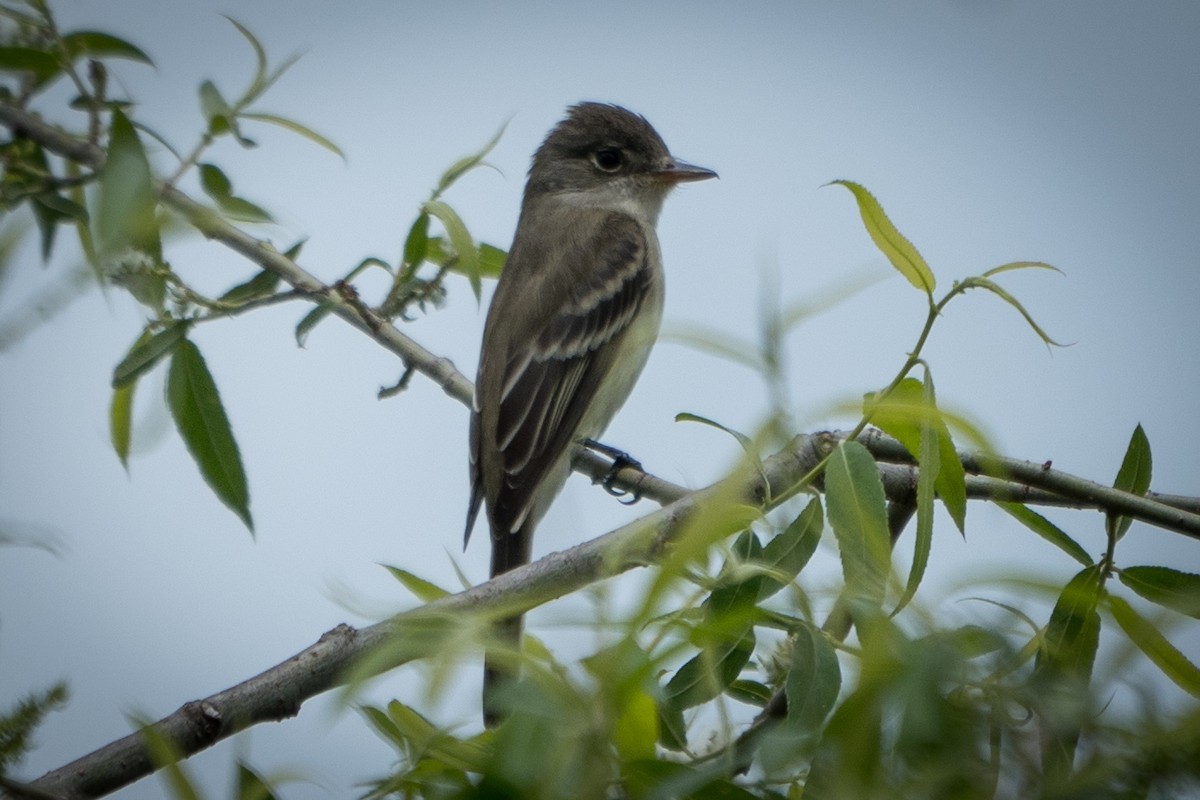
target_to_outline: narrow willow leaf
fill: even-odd
[[[1113,617],[1132,642],[1171,680],[1194,697],[1200,698],[1200,670],[1151,623],[1139,615],[1122,597],[1108,596],[1108,605]]]
[[[1017,299],[993,281],[983,277],[974,277],[963,280],[963,285],[968,288],[984,288],[1002,299],[1019,312],[1038,337],[1048,346],[1065,346],[1064,344],[1055,340],[1043,329],[1036,322],[1031,315]]]
[[[919,469],[916,494],[917,506],[917,521],[912,562],[904,590],[893,611],[893,616],[901,611],[915,595],[928,564],[932,543],[935,485],[941,471],[939,440],[939,432],[930,414],[921,423],[917,460]],[[936,404],[931,375],[926,368],[922,400],[928,411],[935,412]]]
[[[672,677],[665,689],[668,704],[680,710],[690,708],[715,698],[736,680],[753,653],[755,641],[754,629],[748,629],[744,635],[736,641],[704,649],[682,666]]]
[[[128,471],[129,467],[128,460],[131,444],[133,399],[136,386],[136,382],[132,381],[127,384],[115,389],[110,403],[109,416],[110,439],[114,449],[123,467]]]
[[[199,350],[191,341],[184,339],[175,346],[167,381],[167,401],[177,427],[202,475],[220,500],[232,510],[253,533],[253,524],[249,508],[249,494],[241,457],[215,383]]]
[[[448,595],[448,591],[425,579],[421,578],[402,568],[386,565],[381,565],[391,573],[393,577],[412,593],[417,599],[423,602],[429,602]]]
[[[105,33],[93,31],[77,31],[62,36],[62,42],[72,61],[82,57],[107,58],[121,58],[140,62],[152,66],[153,62],[145,52],[129,42]]]
[[[274,293],[281,279],[279,275],[267,270],[262,270],[246,281],[233,287],[220,296],[219,301],[231,305],[241,305],[260,298],[269,296]]]
[[[112,388],[119,389],[128,386],[151,369],[165,356],[171,353],[177,345],[186,335],[188,324],[184,322],[177,322],[152,335],[146,332],[141,335],[124,358],[114,369],[112,380]]]
[[[232,192],[232,183],[221,169],[211,163],[202,163],[198,165],[199,169],[202,189],[213,199],[219,201],[229,197]]]
[[[327,317],[333,310],[333,304],[328,302],[322,302],[305,315],[297,325],[294,335],[298,346],[303,348],[309,334],[315,326]]]
[[[240,116],[245,119],[258,121],[278,126],[297,134],[346,160],[346,156],[342,149],[331,140],[302,124],[291,119],[272,114],[257,112],[243,112]]]
[[[481,300],[482,284],[476,247],[465,225],[459,216],[449,205],[437,200],[430,200],[423,204],[423,211],[438,219],[443,225],[457,256],[457,269],[467,276],[478,303]]]
[[[1200,575],[1159,566],[1133,566],[1121,569],[1118,574],[1120,582],[1145,599],[1162,606],[1200,620]]]
[[[769,572],[761,586],[758,599],[762,600],[776,593],[796,577],[808,562],[818,546],[823,530],[824,524],[822,504],[819,497],[814,497],[797,517],[784,530],[769,541],[763,549],[761,560]]]
[[[1133,433],[1112,488],[1142,496],[1147,492],[1151,483],[1152,459],[1150,444],[1139,422]],[[1109,514],[1106,519],[1109,535],[1119,540],[1125,535],[1133,521],[1131,517]]]
[[[745,434],[728,427],[707,417],[687,412],[680,412],[674,418],[674,422],[694,422],[714,428],[723,432],[732,437],[748,452],[753,449],[753,440]]]
[[[254,82],[258,83],[266,79],[268,68],[267,57],[264,49],[258,39],[252,34],[250,30],[235,19],[227,15],[223,15],[239,32],[248,41],[255,53],[256,61],[256,76]]]
[[[1090,566],[1095,562],[1084,548],[1067,534],[1043,516],[1021,503],[998,501],[995,504],[1035,533],[1064,552],[1083,566]]]
[[[808,735],[818,731],[836,702],[841,686],[840,667],[834,647],[821,631],[810,625],[801,625],[792,636],[792,656],[784,684],[787,700],[787,724],[793,731]]]
[[[893,225],[878,202],[869,191],[859,184],[848,180],[834,180],[833,184],[844,186],[852,192],[858,205],[862,220],[871,238],[878,248],[898,271],[916,288],[931,296],[935,288],[935,279],[932,272],[916,248]]]
[[[983,273],[983,277],[991,277],[1004,272],[1027,269],[1037,269],[1050,270],[1061,273],[1061,270],[1048,263],[1033,261],[1017,261],[1007,263],[988,270]]]
[[[852,616],[860,610],[868,612],[877,611],[881,605],[890,564],[890,545],[884,493],[875,461],[862,445],[853,441],[844,441],[833,451],[825,471],[826,502],[829,520],[838,542],[847,590],[852,601]]]
[[[440,179],[434,193],[434,198],[438,197],[463,175],[482,164],[484,159],[496,145],[502,136],[507,126],[507,122],[504,122],[490,140],[479,150],[457,161],[446,170]]]
[[[707,327],[698,325],[674,323],[667,323],[659,340],[679,343],[697,350],[744,366],[758,373],[766,373],[767,369],[760,350],[756,345]]]

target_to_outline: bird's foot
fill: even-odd
[[[614,497],[623,498],[620,502],[627,505],[633,505],[641,499],[640,488],[640,478],[632,491],[615,486],[615,482],[619,473],[627,467],[631,467],[644,473],[642,463],[624,451],[591,439],[584,439],[583,446],[612,459],[612,464],[607,472],[600,482],[605,491]]]

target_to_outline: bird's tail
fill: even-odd
[[[503,647],[505,652],[489,650],[485,653],[483,688],[483,713],[485,725],[490,728],[500,723],[505,715],[504,704],[501,699],[505,685],[516,680],[519,674],[519,663],[514,656],[519,652],[523,625],[522,614],[497,621],[493,626],[492,637]],[[514,533],[492,541],[491,578],[530,562],[533,526],[526,526]]]

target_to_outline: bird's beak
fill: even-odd
[[[694,165],[678,159],[670,158],[652,173],[655,178],[672,183],[679,183],[703,180],[718,177],[716,172],[707,168]]]

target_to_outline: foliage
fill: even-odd
[[[1006,272],[1054,267],[1034,261],[1008,263],[955,283],[939,297],[935,273],[865,187],[839,179],[852,195],[871,240],[923,299],[928,313],[904,362],[883,388],[865,393],[856,424],[804,478],[753,507],[732,492],[682,524],[635,607],[620,619],[605,619],[602,645],[577,664],[566,664],[532,640],[521,654],[525,677],[510,690],[508,719],[497,730],[461,735],[400,701],[361,708],[364,721],[396,750],[400,767],[371,783],[372,797],[1003,797],[1162,796],[1200,782],[1200,709],[1193,704],[1171,716],[1105,709],[1113,688],[1098,669],[1101,637],[1116,637],[1190,696],[1200,698],[1200,672],[1171,640],[1200,616],[1200,576],[1168,566],[1125,564],[1118,551],[1132,515],[1105,511],[1106,553],[1095,561],[1074,537],[1022,503],[1006,500],[1003,509],[1080,564],[1060,587],[1030,586],[1053,601],[1048,619],[1037,621],[1020,608],[991,603],[969,623],[951,622],[921,606],[919,592],[930,557],[938,498],[959,533],[967,533],[968,477],[955,436],[988,454],[987,442],[970,422],[940,409],[924,348],[943,309],[973,289],[982,289],[1012,307],[1048,347],[1057,344],[999,281]],[[116,37],[91,31],[60,33],[45,3],[0,6],[11,27],[0,51],[4,104],[21,111],[59,79],[73,83],[85,121],[70,150],[10,124],[0,194],[4,215],[29,212],[47,260],[61,231],[76,235],[96,282],[131,293],[148,317],[126,354],[114,354],[110,424],[114,452],[129,467],[132,398],[142,377],[163,364],[168,372],[166,401],[181,437],[214,495],[251,529],[250,487],[231,419],[193,334],[198,327],[267,306],[301,299],[313,303],[294,328],[298,344],[331,315],[347,316],[362,328],[401,324],[442,304],[450,275],[461,275],[474,294],[503,268],[504,251],[476,241],[444,195],[463,175],[481,165],[501,134],[448,168],[416,213],[397,259],[366,258],[328,286],[314,286],[294,269],[301,241],[217,297],[206,297],[172,266],[164,245],[166,229],[190,226],[207,234],[230,221],[257,225],[273,218],[264,207],[235,193],[235,183],[209,154],[219,141],[250,149],[256,124],[280,126],[339,156],[338,147],[303,123],[260,110],[257,103],[295,59],[273,68],[254,34],[230,20],[255,54],[256,69],[245,91],[230,96],[208,80],[198,90],[205,126],[191,150],[176,150],[106,90],[109,58],[149,64],[141,49]],[[917,476],[908,496],[897,500],[883,485],[880,460],[863,440],[871,425],[896,439]],[[16,758],[41,715],[63,699],[57,686],[0,720],[0,766]],[[828,619],[815,618],[821,600],[803,573],[824,537],[840,556],[841,578]],[[1151,444],[1139,425],[1112,485],[1120,494],[1144,497],[1151,486]],[[746,452],[745,472],[761,469],[764,453],[791,437],[781,393],[776,415],[752,436],[690,414],[736,436]],[[776,381],[781,339],[798,315],[765,318],[762,348],[727,347]],[[171,742],[158,741],[151,726],[145,739],[176,796],[196,795]],[[473,656],[487,627],[479,624],[422,652],[437,666]],[[908,575],[894,575],[892,552],[911,515],[916,514]],[[395,577],[424,603],[447,592],[402,567],[393,567]],[[352,284],[367,269],[387,272],[389,289],[372,304]],[[177,198],[180,179],[194,173],[210,204],[194,208]],[[275,789],[241,767],[238,796],[271,796]],[[175,158],[168,167],[154,162],[142,137],[158,138]]]

